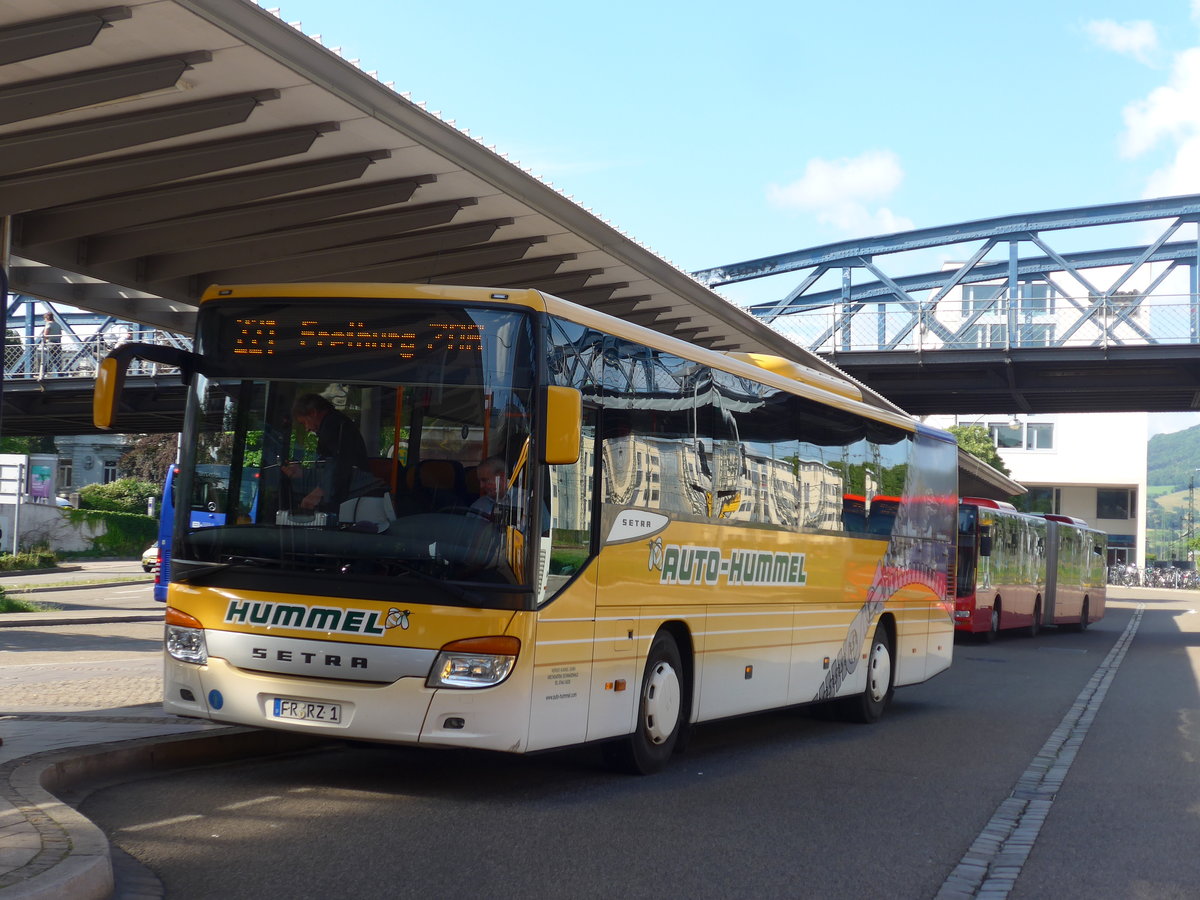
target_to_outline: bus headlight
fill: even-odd
[[[426,683],[430,688],[483,688],[497,685],[504,681],[513,670],[519,652],[520,642],[516,637],[494,636],[454,641],[444,646],[436,658]]]
[[[207,651],[204,630],[200,621],[189,615],[173,608],[168,607],[165,616],[165,649],[172,658],[194,664],[205,664],[207,660]]]

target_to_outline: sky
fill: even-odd
[[[966,4],[960,0],[829,4],[800,0],[569,3],[540,0],[434,2],[279,0],[279,16],[479,138],[672,263],[690,271],[852,238],[1012,214],[1200,192],[1200,1],[1012,0],[1003,4]],[[778,299],[799,282],[793,275],[719,288],[738,304]]]

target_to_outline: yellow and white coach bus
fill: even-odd
[[[96,392],[97,424],[114,425],[125,368],[135,356],[178,362],[190,383],[178,479],[185,497],[197,472],[228,471],[228,482],[207,487],[223,525],[193,529],[185,513],[177,517],[166,613],[165,707],[172,714],[356,739],[521,752],[603,741],[615,761],[640,773],[661,768],[689,724],[793,704],[825,703],[862,722],[878,719],[896,686],[922,682],[951,663],[957,452],[951,436],[863,402],[855,385],[780,359],[709,351],[538,292],[406,285],[310,284],[212,287],[199,306],[194,354],[126,344],[103,362]]]

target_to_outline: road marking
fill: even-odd
[[[272,795],[239,802],[218,807],[222,811],[233,811],[282,799],[279,795]]]
[[[197,814],[189,814],[143,824],[123,827],[125,828],[117,829],[122,832],[138,832],[171,825],[178,824],[204,818],[204,816]]]
[[[1145,606],[1139,603],[1127,627],[1022,776],[1008,798],[1003,801],[936,895],[937,900],[956,900],[986,896],[990,900],[1001,900],[1012,891],[1044,823],[1054,799],[1065,778],[1139,626]]]

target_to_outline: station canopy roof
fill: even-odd
[[[0,215],[10,220],[9,290],[182,333],[192,332],[197,299],[211,283],[322,281],[429,282],[496,287],[532,287],[712,349],[773,354],[852,381],[847,375],[723,298],[528,172],[248,0],[134,0],[110,7],[87,0],[0,0]],[[893,410],[893,404],[859,383],[867,402]]]
[[[422,108],[267,11],[245,0],[136,0],[108,7],[86,0],[0,0],[0,215],[11,216],[10,290],[189,334],[199,294],[211,283],[322,281],[430,282],[497,287],[533,287],[713,349],[774,353],[824,371],[842,374],[463,131]]]

